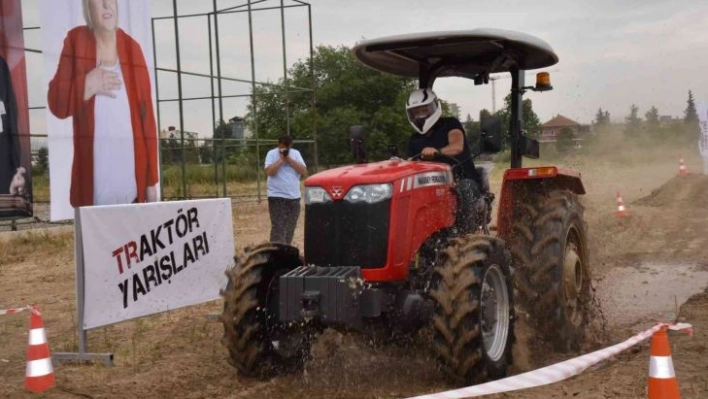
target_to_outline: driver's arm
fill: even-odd
[[[462,153],[464,148],[464,133],[459,129],[452,129],[448,134],[448,145],[444,147],[439,149],[440,153],[444,155],[454,157]]]

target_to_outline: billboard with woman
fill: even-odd
[[[21,4],[20,0],[0,0],[0,220],[7,220],[33,216],[31,173],[31,159],[28,99]]]
[[[75,207],[153,202],[159,200],[158,139],[155,112],[154,74],[149,0],[41,0],[40,8],[47,97],[51,203],[51,220],[72,219]]]

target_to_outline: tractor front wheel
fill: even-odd
[[[278,310],[279,286],[279,277],[302,264],[297,248],[286,245],[267,243],[248,250],[236,257],[235,266],[226,272],[228,279],[226,289],[221,292],[224,301],[223,312],[221,318],[224,328],[224,334],[222,341],[229,351],[229,362],[245,375],[266,378],[279,373],[299,371],[309,355],[310,344],[309,333],[301,326],[293,326],[280,323]]]
[[[451,240],[451,245],[443,251],[441,264],[435,268],[435,287],[430,293],[436,304],[433,320],[435,349],[443,369],[456,380],[462,383],[474,383],[506,376],[507,366],[512,362],[511,347],[514,340],[514,312],[512,283],[510,269],[510,256],[500,239],[476,235],[468,235]]]

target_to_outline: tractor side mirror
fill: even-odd
[[[502,125],[501,118],[496,116],[489,117],[481,117],[480,123],[481,137],[480,153],[498,153],[502,148]]]
[[[367,162],[367,156],[365,144],[366,136],[365,128],[361,125],[351,125],[348,130],[350,149],[351,149],[354,162],[359,164]]]
[[[538,159],[540,155],[540,145],[538,141],[534,139],[530,138],[523,133],[520,137],[519,143],[521,155],[533,159]]]

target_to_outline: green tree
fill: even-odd
[[[47,147],[40,147],[37,153],[37,162],[32,168],[32,174],[37,176],[42,175],[47,171],[49,167],[48,158],[48,151]]]
[[[441,103],[443,110],[443,116],[450,117],[454,117],[458,119],[460,119],[460,110],[458,105],[454,103],[450,103],[446,101],[442,100],[441,99]]]
[[[464,122],[462,123],[466,133],[469,133],[472,129],[474,124],[474,120],[472,119],[470,114],[468,113]]]
[[[529,137],[536,138],[539,136],[541,122],[533,108],[532,100],[528,98],[522,101],[522,111],[523,123],[522,130],[526,131]],[[506,135],[510,134],[511,99],[511,94],[508,94],[504,100],[505,106],[496,113],[502,118],[502,126],[503,131]]]
[[[49,166],[48,153],[48,148],[43,146],[38,150],[37,159],[38,165],[40,165],[41,166],[43,170],[48,170]]]
[[[698,123],[698,116],[692,91],[689,90],[687,102],[687,106],[684,112],[684,121],[687,123]]]
[[[610,121],[609,118],[609,112],[607,111],[603,111],[601,106],[595,116],[595,120],[594,123],[596,127],[602,127],[608,125]]]
[[[692,91],[688,92],[687,106],[684,112],[684,121],[683,126],[679,130],[682,141],[689,143],[695,143],[699,139],[700,131],[699,120]]]
[[[212,156],[213,154],[213,160],[220,163],[224,157],[228,158],[238,153],[240,147],[231,139],[233,134],[232,126],[223,120],[219,120],[215,125],[213,137],[213,142],[205,144],[213,147]]]
[[[316,98],[316,109],[312,110],[312,93],[304,90],[292,90],[289,94],[290,130],[295,140],[314,138],[313,126],[317,126],[319,157],[320,163],[327,165],[347,164],[352,161],[347,138],[347,130],[350,125],[359,124],[364,126],[368,135],[366,145],[370,160],[380,159],[386,156],[388,144],[395,144],[401,149],[406,148],[411,129],[404,111],[404,105],[409,93],[416,88],[415,81],[376,71],[361,64],[352,57],[350,49],[346,47],[318,46],[313,56],[314,86]],[[264,85],[256,88],[256,102],[250,102],[249,109],[249,127],[254,132],[257,120],[259,137],[274,139],[286,131],[285,97],[283,88],[277,85]],[[298,88],[313,88],[309,58],[296,62],[289,70],[289,85]],[[300,149],[306,159],[312,155],[308,147]]]
[[[212,142],[208,141],[203,143],[204,144],[199,147],[199,150],[200,160],[202,164],[207,164],[212,163],[214,159],[213,156],[213,151],[214,153],[212,146],[213,146]]]
[[[467,138],[469,146],[474,155],[479,149],[479,142],[481,130],[480,121],[475,121],[472,119],[470,114],[467,114],[466,120],[463,124]]]
[[[534,138],[538,138],[540,133],[540,127],[541,123],[539,118],[533,109],[532,100],[530,99],[525,99],[522,103],[523,114],[524,120],[525,129],[530,137]]]
[[[625,128],[624,132],[628,137],[633,138],[637,138],[641,132],[641,120],[638,116],[638,107],[633,103],[630,108],[630,114],[625,119]]]
[[[646,120],[645,124],[647,132],[651,137],[660,138],[662,134],[660,122],[658,109],[653,105],[650,110],[645,113],[645,120]]]
[[[559,153],[564,154],[568,152],[573,148],[575,135],[571,128],[565,127],[559,132],[556,143],[556,148]]]

